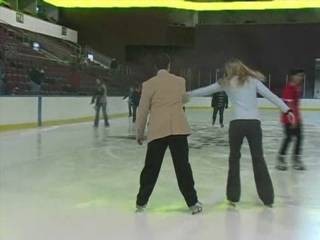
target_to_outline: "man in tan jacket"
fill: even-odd
[[[143,83],[142,94],[138,111],[136,124],[137,130],[137,142],[142,145],[147,121],[149,115],[148,130],[148,144],[145,162],[140,178],[140,188],[137,197],[137,211],[143,211],[147,204],[156,183],[167,147],[169,147],[173,161],[178,182],[179,188],[188,206],[194,215],[202,211],[202,207],[198,200],[196,191],[194,187],[194,183],[192,171],[188,158],[189,153],[187,137],[191,132],[183,108],[184,99],[186,95],[185,79],[169,73],[170,65],[170,60],[168,56],[163,54],[157,57],[155,66],[158,70],[157,75]]]

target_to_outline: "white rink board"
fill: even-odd
[[[44,97],[42,101],[42,121],[56,120],[60,120],[76,118],[91,116],[93,113],[93,111],[89,104],[91,98],[85,97]]]
[[[94,116],[94,107],[90,104],[91,100],[91,97],[42,97],[42,121],[63,120],[73,119]],[[38,101],[37,97],[0,97],[0,125],[35,123],[37,122],[38,114]],[[115,114],[127,113],[128,109],[127,101],[123,100],[122,97],[108,97],[108,114],[112,115]]]
[[[14,124],[29,123],[36,122],[37,120],[37,98],[33,97],[0,97],[0,125]]]
[[[90,105],[91,97],[42,97],[42,121],[63,120],[74,119],[94,116],[94,109],[92,105]],[[37,97],[0,97],[0,125],[35,123],[37,122],[38,114],[38,101]],[[122,97],[108,97],[108,115],[127,113],[128,109],[127,101],[123,100]],[[186,107],[211,107],[211,97],[200,97],[198,98],[192,98]],[[320,99],[302,99],[302,106],[303,110],[320,110]],[[277,108],[265,99],[259,98],[259,106],[266,108]]]

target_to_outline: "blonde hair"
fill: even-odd
[[[265,76],[261,73],[257,71],[253,70],[247,66],[241,61],[238,59],[234,59],[230,61],[228,61],[225,65],[225,74],[226,76],[219,82],[223,85],[228,85],[230,84],[230,80],[236,76],[238,77],[238,85],[241,86],[245,84],[248,80],[250,76],[257,79],[261,81],[265,81]]]

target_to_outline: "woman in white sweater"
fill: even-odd
[[[258,109],[257,93],[271,101],[274,105],[278,106],[283,113],[289,114],[291,120],[294,121],[294,118],[288,106],[278,97],[271,92],[261,81],[264,80],[264,76],[260,73],[252,70],[237,59],[229,62],[225,64],[226,77],[218,82],[209,86],[195,90],[189,93],[190,97],[197,96],[209,96],[216,92],[225,91],[227,94],[231,103],[233,112],[233,119],[230,124],[229,131],[229,142],[230,146],[229,165],[227,188],[227,198],[232,205],[240,200],[241,191],[240,178],[240,169],[241,147],[244,138],[246,137],[248,141],[253,163],[253,168],[257,191],[260,198],[266,206],[272,206],[274,199],[274,192],[272,183],[264,157],[263,153],[262,138],[262,132]]]

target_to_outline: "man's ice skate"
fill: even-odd
[[[198,214],[202,212],[203,210],[202,204],[199,202],[196,203],[196,204],[190,207],[190,208],[192,215]]]
[[[146,207],[146,205],[140,206],[141,205],[136,205],[136,211],[134,212],[139,213],[141,213],[145,211]]]

